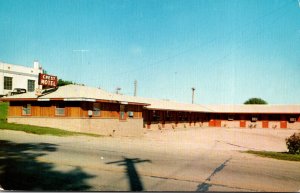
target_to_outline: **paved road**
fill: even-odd
[[[276,135],[265,133],[261,135],[252,132],[250,136],[247,132],[240,133],[229,131],[221,131],[219,129],[199,131],[195,130],[174,133],[166,132],[161,134],[157,132],[150,133],[139,139],[114,137],[103,137],[99,138],[89,137],[63,137],[41,136],[12,131],[0,131],[0,183],[4,189],[23,190],[84,190],[107,191],[125,191],[129,190],[148,191],[248,191],[290,191],[295,192],[300,190],[300,162],[283,161],[259,157],[239,151],[245,149],[245,145],[251,145],[244,140],[237,140],[238,136],[267,140],[254,148],[265,147],[267,143],[272,144],[274,139],[280,143],[284,140],[284,136],[289,134],[280,133]],[[187,138],[188,135],[197,136],[194,138]],[[276,148],[284,148],[284,145],[280,145]]]

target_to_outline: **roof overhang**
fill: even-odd
[[[203,111],[189,110],[174,109],[160,108],[156,108],[146,107],[146,109],[150,110],[165,111],[169,111],[184,112],[191,112],[206,113],[211,111]]]
[[[101,99],[85,98],[0,98],[0,101],[6,102],[13,101],[37,101],[41,102],[50,101],[71,101],[69,102],[74,101],[82,102],[80,101],[89,102],[101,102],[112,103],[116,103],[130,105],[136,105],[147,106],[151,104],[146,103],[132,102],[124,101],[106,100]]]
[[[81,101],[92,102],[96,102],[96,99],[88,98],[64,98],[63,101]]]
[[[37,98],[0,98],[0,101],[6,102],[13,101],[37,101]]]
[[[218,114],[218,113],[222,114],[220,113],[225,114],[300,114],[300,112],[224,112],[226,111],[222,112],[218,112],[214,111],[215,112],[206,112],[209,113],[213,113]]]

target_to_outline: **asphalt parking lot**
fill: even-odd
[[[139,138],[129,137],[92,137],[80,136],[64,137],[40,136],[13,131],[1,130],[0,135],[0,184],[7,190],[50,190],[113,191],[226,191],[289,191],[294,192],[300,190],[300,163],[259,157],[242,152],[250,149],[255,150],[286,151],[284,139],[294,133],[295,130],[250,129],[194,128],[190,129],[154,131],[145,131],[145,135]]]

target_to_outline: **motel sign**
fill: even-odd
[[[57,76],[54,76],[45,74],[39,73],[39,85],[42,85],[48,87],[57,87]]]

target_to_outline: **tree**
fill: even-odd
[[[252,98],[248,99],[248,100],[243,103],[245,104],[268,104],[266,101],[260,98]]]
[[[300,154],[300,133],[294,133],[294,134],[286,139],[286,144],[289,151],[289,153],[294,154]]]
[[[67,81],[60,79],[59,78],[57,85],[58,86],[62,86],[72,84],[74,83],[71,81]]]

